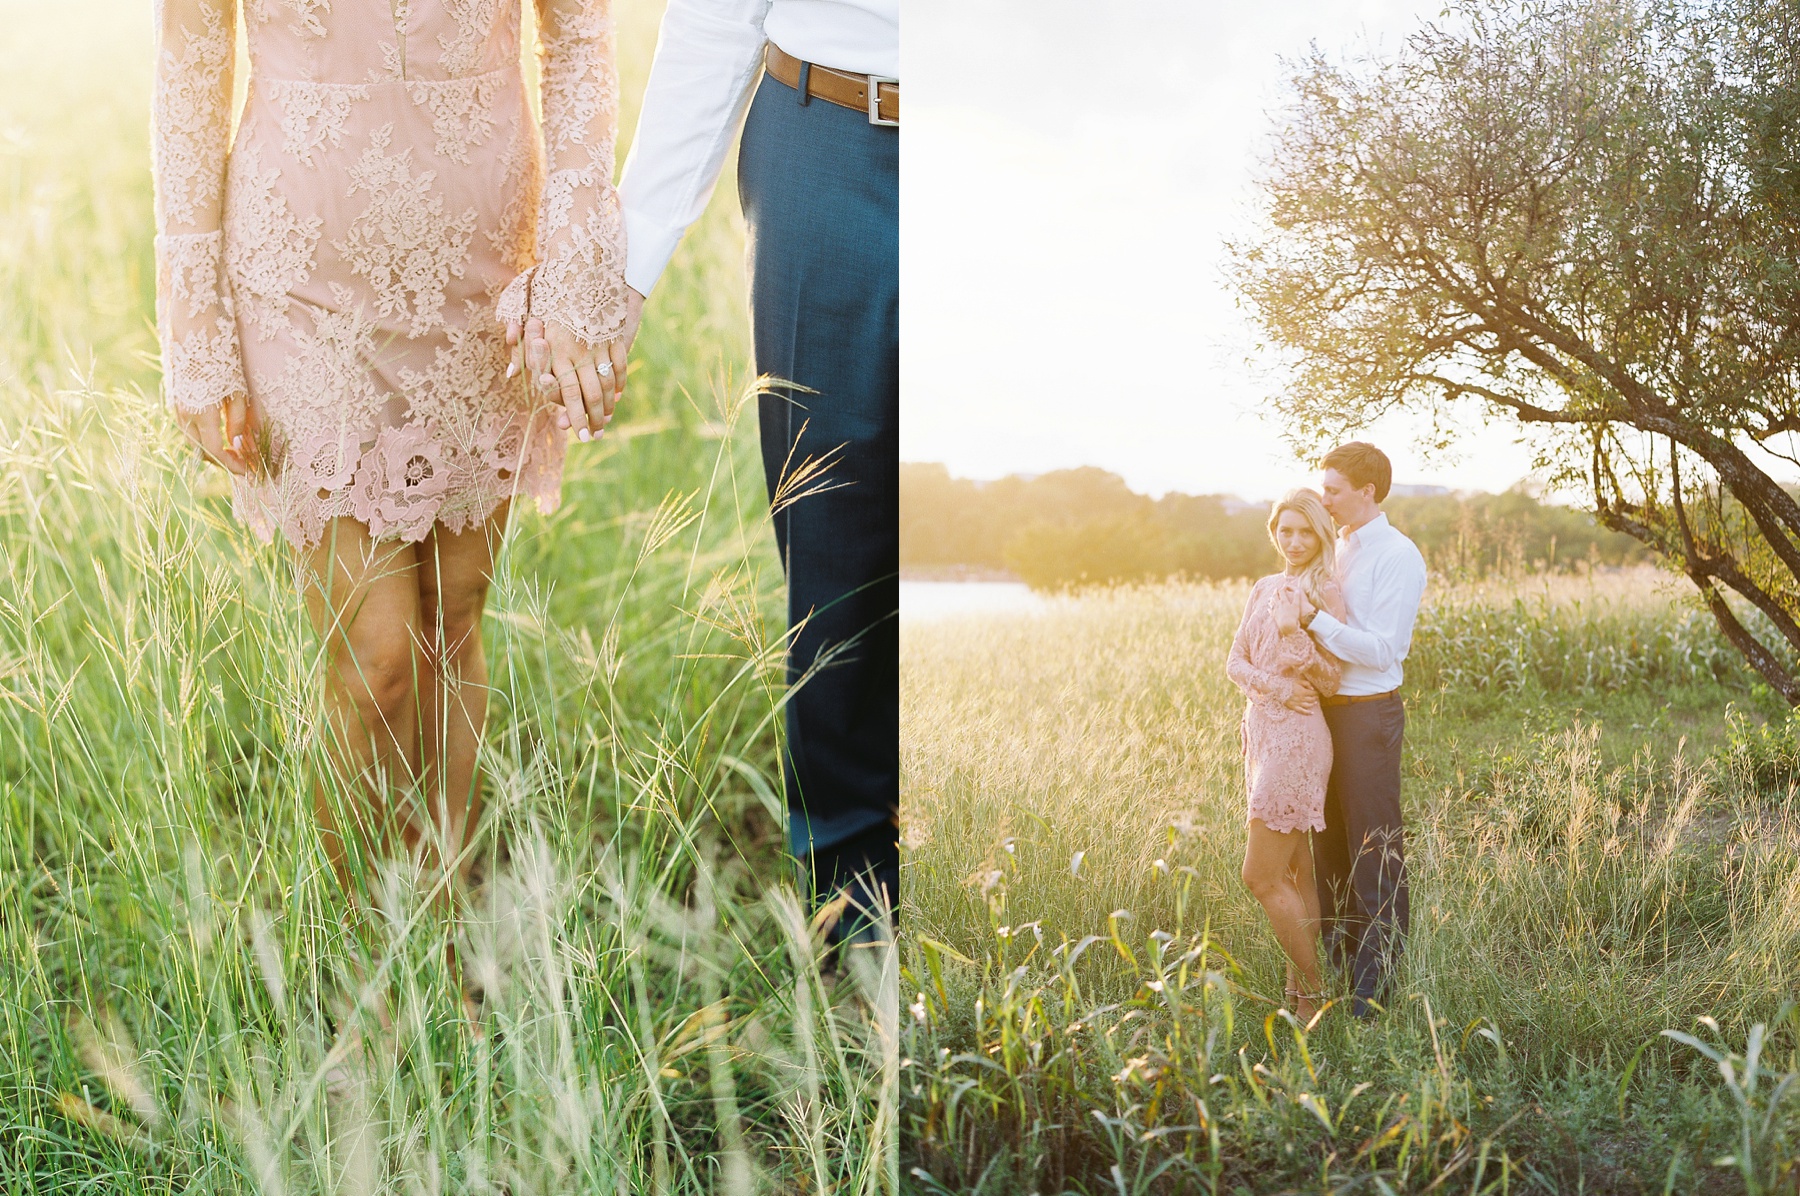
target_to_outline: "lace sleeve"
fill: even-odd
[[[625,262],[623,223],[613,173],[619,89],[613,54],[613,28],[609,0],[537,0],[546,176],[538,218],[538,263],[514,279],[498,301],[497,316],[504,322],[529,315],[562,322],[590,347],[610,341],[621,332],[625,317],[623,269]]]
[[[1260,609],[1264,588],[1260,581],[1253,589],[1229,653],[1226,669],[1228,678],[1242,690],[1250,701],[1284,701],[1292,695],[1293,682],[1254,665],[1250,657],[1249,646],[1253,624]]]
[[[1306,641],[1306,658],[1299,675],[1321,696],[1329,696],[1336,693],[1342,681],[1342,671],[1340,662],[1303,631],[1296,633]]]
[[[1299,626],[1288,631],[1279,633],[1275,647],[1267,663],[1270,670],[1278,675],[1306,684],[1322,695],[1334,694],[1340,681],[1338,662],[1322,650],[1310,634]],[[1321,594],[1329,607],[1329,597]]]
[[[223,270],[222,196],[230,134],[236,12],[235,0],[156,0],[157,56],[153,105],[153,145],[156,207],[157,315],[166,402],[182,411],[201,411],[246,388],[228,281]]]
[[[1342,664],[1310,635],[1302,634],[1307,643],[1308,652],[1302,675],[1318,694],[1328,696],[1336,693],[1342,681]],[[1341,621],[1346,618],[1347,612],[1341,589],[1335,582],[1326,582],[1321,591],[1322,609]]]

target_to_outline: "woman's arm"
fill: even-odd
[[[546,174],[538,215],[536,264],[516,277],[499,299],[496,312],[516,344],[527,318],[544,322],[544,348],[552,381],[561,389],[569,426],[583,432],[605,425],[624,366],[623,350],[611,354],[607,346],[619,338],[626,321],[624,226],[613,175],[619,96],[609,0],[537,0],[541,105]]]
[[[249,444],[243,367],[229,285],[223,266],[222,204],[230,135],[236,11],[235,0],[158,0],[155,87],[153,99],[153,163],[156,207],[157,319],[162,355],[165,398],[188,433],[216,460],[242,473],[255,449]]]
[[[1319,695],[1328,696],[1336,693],[1342,681],[1342,667],[1340,662],[1302,631],[1300,634],[1305,641],[1306,659],[1300,670],[1300,676]]]
[[[1231,646],[1226,667],[1227,677],[1242,690],[1250,700],[1286,702],[1293,694],[1293,680],[1260,668],[1251,661],[1248,646],[1253,622],[1261,602],[1263,587],[1260,582],[1253,589]]]
[[[1342,680],[1342,663],[1327,651],[1312,636],[1302,633],[1309,651],[1301,674],[1319,695],[1328,696],[1337,692]],[[1346,617],[1347,609],[1340,586],[1335,582],[1326,582],[1321,588],[1321,609],[1340,621]]]

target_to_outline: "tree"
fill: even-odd
[[[1173,572],[1166,528],[1142,512],[1067,523],[1033,522],[1010,539],[1003,552],[1006,565],[1033,589],[1054,590],[1159,579]]]
[[[1800,406],[1800,27],[1786,0],[1531,0],[1462,0],[1390,58],[1334,63],[1316,52],[1299,64],[1263,177],[1264,226],[1235,248],[1238,284],[1273,346],[1288,356],[1295,385],[1274,402],[1297,444],[1311,449],[1400,406],[1441,418],[1466,407],[1541,430],[1541,466],[1588,498],[1601,524],[1631,535],[1692,580],[1726,637],[1790,704],[1800,704],[1800,685],[1789,662],[1800,641],[1800,503],[1768,472],[1777,458],[1794,461]],[[1729,591],[1762,613],[1758,621],[1726,598]]]

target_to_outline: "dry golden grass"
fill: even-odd
[[[1237,726],[1242,704],[1222,668],[1246,586],[1156,585],[1053,600],[1032,616],[947,619],[902,630],[905,916],[911,935],[902,995],[914,1008],[904,1076],[909,1165],[950,1191],[1221,1191],[1262,1176],[1250,1190],[1424,1190],[1452,1174],[1456,1190],[1504,1191],[1540,1176],[1546,1190],[1648,1191],[1789,1176],[1800,1106],[1777,1111],[1731,1169],[1713,1169],[1742,1128],[1732,1097],[1665,1029],[1745,1044],[1753,1023],[1779,1021],[1800,977],[1800,798],[1777,782],[1792,743],[1725,719],[1727,704],[1777,713],[1704,618],[1657,574],[1438,588],[1422,615],[1410,676],[1406,802],[1414,918],[1396,1009],[1361,1033],[1334,1012],[1309,1036],[1267,1018],[1280,1004],[1283,962],[1259,909],[1238,882],[1244,815]],[[1800,1023],[1783,1022],[1758,1064],[1797,1071]]]

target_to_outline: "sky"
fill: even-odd
[[[957,476],[983,478],[1085,465],[1109,468],[1142,492],[1232,493],[1260,501],[1314,477],[1259,409],[1278,382],[1255,362],[1255,332],[1226,285],[1224,242],[1254,210],[1252,178],[1291,62],[1315,43],[1328,53],[1392,50],[1442,7],[1438,0],[1269,0],[1255,5],[1210,0],[908,0],[903,50],[907,108],[902,191],[902,460],[944,462]],[[1364,434],[1390,452],[1397,482],[1501,491],[1527,475],[1531,457],[1508,424],[1467,424],[1449,455],[1424,461],[1415,450],[1415,427],[1395,419]]]

